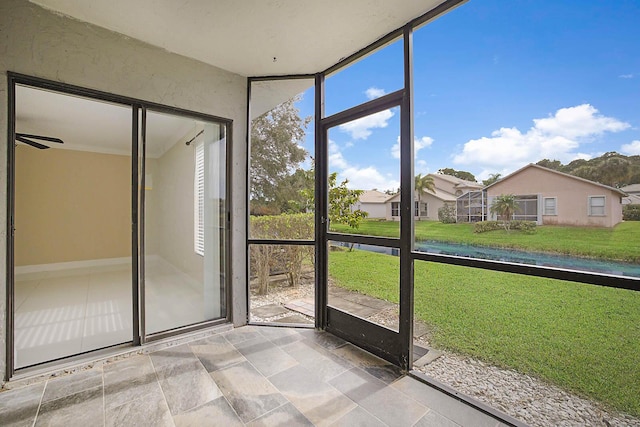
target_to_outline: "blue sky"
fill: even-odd
[[[492,173],[507,174],[527,164],[544,158],[557,159],[565,163],[578,158],[592,158],[609,151],[640,155],[640,1],[472,0],[414,33],[414,134],[416,141],[415,173],[430,173],[446,167],[469,171],[480,180]],[[330,131],[330,170],[349,180],[352,188],[385,190],[397,188],[399,179],[398,139],[400,110],[392,109]],[[331,114],[402,87],[402,45],[399,41],[326,79],[326,114]],[[308,93],[300,104],[302,114],[312,114],[312,94]]]

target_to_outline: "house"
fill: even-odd
[[[633,184],[620,188],[620,190],[628,194],[629,195],[640,195],[640,183],[636,183],[638,184]]]
[[[534,221],[540,225],[565,225],[607,227],[612,227],[622,221],[622,198],[627,195],[621,190],[534,164],[530,164],[484,188],[487,198],[487,217],[495,219],[495,215],[491,215],[489,208],[494,198],[504,194],[512,194],[517,197],[519,208],[514,215],[514,219]]]
[[[352,210],[361,210],[368,213],[367,218],[374,219],[386,219],[386,200],[393,196],[376,190],[364,190],[356,204],[352,206]]]
[[[418,220],[438,220],[438,210],[446,205],[455,205],[457,196],[464,194],[470,191],[481,189],[482,185],[477,183],[464,180],[453,176],[441,174],[427,174],[433,178],[435,192],[424,191],[418,202],[417,192],[414,201],[414,217]],[[399,208],[400,194],[396,195],[387,199],[386,204],[386,220],[399,220]]]
[[[633,205],[640,204],[640,184],[632,184],[619,189],[627,194],[627,196],[623,198],[622,205],[635,204]]]

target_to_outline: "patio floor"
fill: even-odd
[[[77,372],[0,393],[0,426],[201,426],[208,425],[231,426],[301,426],[308,425],[333,426],[503,426],[499,421],[408,376],[403,376],[396,368],[335,336],[314,330],[255,326],[245,326],[184,344],[177,345],[147,354],[137,354]]]

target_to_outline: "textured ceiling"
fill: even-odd
[[[365,47],[381,37],[436,7],[444,0],[217,0],[31,0],[36,4],[83,21],[91,23],[185,56],[246,76],[301,74],[323,71],[343,58]]]

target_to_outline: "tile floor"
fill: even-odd
[[[503,426],[498,421],[410,377],[401,375],[395,367],[330,334],[313,330],[254,326],[246,326],[144,355],[134,355],[75,373],[0,393],[0,426],[11,426],[306,426]]]
[[[17,275],[15,286],[15,359],[17,368],[132,341],[132,309],[131,270],[130,264]],[[152,333],[199,322],[217,317],[213,307],[204,307],[203,288],[201,284],[162,259],[147,260],[146,289],[146,321],[147,333]]]

